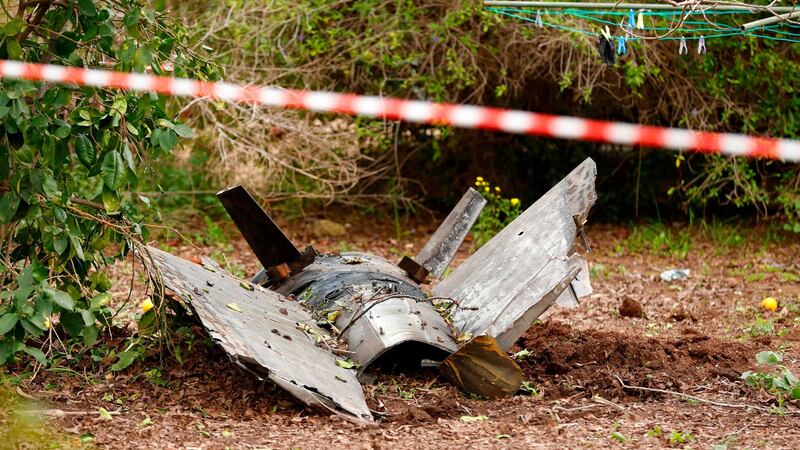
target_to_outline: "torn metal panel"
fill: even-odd
[[[148,246],[149,251],[166,287],[180,296],[190,304],[214,340],[219,343],[234,362],[261,378],[265,378],[284,388],[301,401],[310,405],[318,404],[354,420],[371,421],[371,416],[355,372],[336,365],[336,356],[317,338],[327,334],[316,326],[315,320],[299,304],[273,292],[237,279],[220,268],[212,260],[204,259],[201,266]],[[141,255],[146,264],[154,270],[147,255]]]
[[[587,260],[583,258],[579,258],[580,270],[575,278],[570,284],[570,285],[556,300],[556,304],[563,307],[574,308],[579,306],[579,299],[590,295],[593,291],[590,281],[590,273]]]
[[[436,278],[440,278],[449,265],[469,231],[479,216],[487,202],[474,188],[470,188],[464,195],[416,256],[415,261],[426,269]]]
[[[299,251],[270,217],[257,203],[244,187],[237,185],[220,191],[217,196],[255,254],[266,270],[283,263],[288,263],[300,259],[302,255]]]
[[[498,398],[511,396],[519,390],[523,377],[522,369],[500,347],[494,338],[485,335],[476,337],[465,344],[443,361],[440,367],[442,374],[449,380],[465,391],[489,398]]]
[[[507,350],[538,316],[546,310],[570,284],[581,269],[580,257],[569,258],[577,232],[576,223],[584,223],[590,209],[596,200],[594,185],[596,174],[596,165],[591,159],[587,159],[492,239],[471,256],[450,275],[433,288],[434,295],[457,298],[463,307],[479,309],[473,310],[462,308],[454,311],[453,320],[455,329],[475,335],[488,335],[496,338],[502,349]]]
[[[285,295],[294,295],[300,301],[324,315],[340,310],[334,323],[348,343],[354,361],[360,365],[360,372],[389,351],[403,346],[414,350],[404,357],[418,361],[424,359],[442,359],[458,347],[452,336],[448,325],[427,299],[422,291],[397,265],[377,256],[363,253],[349,252],[338,255],[322,255],[301,272],[291,277],[275,290]]]

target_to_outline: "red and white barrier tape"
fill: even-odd
[[[421,123],[452,125],[457,127],[496,130],[514,133],[618,144],[731,155],[769,158],[800,163],[800,141],[757,137],[730,133],[716,133],[577,118],[495,108],[405,100],[393,98],[251,86],[140,74],[0,60],[0,77],[81,85],[146,92],[155,92],[172,96],[201,97],[287,108],[336,113]]]

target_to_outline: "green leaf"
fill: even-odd
[[[22,31],[25,27],[25,23],[20,17],[16,17],[5,24],[4,30],[6,35],[7,36],[11,37],[16,35]]]
[[[97,16],[97,10],[92,0],[78,0],[78,7],[80,14],[89,17],[93,17]]]
[[[48,296],[51,300],[64,309],[68,311],[73,311],[74,309],[75,303],[71,296],[67,293],[62,291],[50,288],[43,288],[43,293]]]
[[[85,345],[90,346],[94,344],[97,340],[99,335],[99,329],[94,325],[88,326],[83,329],[83,339]]]
[[[164,151],[168,151],[172,150],[177,143],[177,136],[176,132],[170,129],[165,129],[160,133],[158,141],[159,145]]]
[[[80,313],[82,317],[84,323],[87,327],[90,326],[94,326],[96,321],[94,314],[91,311],[87,310],[81,310]]]
[[[116,192],[105,188],[103,189],[102,198],[103,204],[105,208],[107,213],[114,213],[118,211],[121,202],[119,197]]]
[[[71,129],[72,128],[68,125],[64,125],[66,126],[61,126],[56,129],[53,133],[53,135],[60,139],[63,139],[70,135]]]
[[[103,160],[101,169],[103,174],[103,179],[107,187],[112,190],[116,190],[123,185],[125,178],[125,168],[123,160],[118,151],[113,150],[106,153]]]
[[[0,145],[0,180],[4,180],[8,178],[10,171],[9,155],[7,146],[3,145]]]
[[[193,137],[193,133],[192,129],[188,126],[184,124],[175,124],[173,128],[173,129],[178,136],[184,138],[191,138]]]
[[[8,313],[0,317],[0,335],[4,335],[10,331],[14,328],[18,320],[17,314],[13,313]]]
[[[763,351],[756,354],[756,359],[758,364],[767,364],[772,365],[777,364],[783,361],[783,355],[770,351]]]
[[[26,347],[22,348],[24,352],[36,359],[41,365],[46,366],[47,362],[46,358],[44,354],[40,349],[32,347]]]
[[[75,252],[77,257],[81,260],[85,260],[85,256],[83,250],[83,248],[79,239],[79,238],[72,234],[68,234],[69,239]]]
[[[99,418],[103,420],[112,420],[113,416],[106,409],[102,407],[101,406],[98,410]]]
[[[63,254],[67,248],[69,240],[63,233],[55,239],[53,243],[54,249],[59,255]]]
[[[23,60],[23,51],[21,45],[17,41],[13,39],[9,39],[6,43],[6,49],[9,59],[18,60]]]
[[[58,188],[58,184],[56,180],[51,176],[47,175],[45,178],[43,185],[43,190],[46,196],[52,199],[57,198],[61,195],[61,193]]]
[[[118,356],[118,361],[111,366],[110,370],[115,371],[119,371],[124,369],[131,365],[139,354],[140,353],[132,349],[120,353]]]
[[[94,296],[91,301],[91,309],[96,310],[106,305],[110,302],[112,298],[111,294],[107,293],[108,292],[104,292]]]
[[[9,190],[0,200],[0,223],[9,223],[12,219],[18,208],[20,202],[20,198],[15,194]]]
[[[793,400],[800,400],[800,384],[796,384],[798,385],[795,385],[791,392],[791,396]]]
[[[90,168],[97,162],[97,156],[93,145],[87,136],[82,134],[79,134],[73,138],[73,143],[78,159],[85,167]]]

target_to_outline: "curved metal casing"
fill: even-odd
[[[393,263],[375,255],[348,251],[339,255],[321,255],[310,265],[275,289],[280,294],[294,296],[308,307],[325,314],[338,310],[342,311],[335,320],[335,325],[344,332],[342,336],[353,353],[351,358],[360,366],[359,373],[378,360],[381,356],[394,349],[403,352],[402,359],[417,361],[424,359],[442,360],[459,347],[451,335],[448,325],[427,299],[421,288]],[[403,297],[392,297],[392,293]]]

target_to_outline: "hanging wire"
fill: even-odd
[[[793,39],[800,36],[800,26],[789,23],[783,23],[765,26],[757,29],[742,30],[736,25],[709,19],[710,16],[728,17],[744,14],[754,14],[746,11],[735,10],[673,11],[654,11],[640,10],[642,16],[662,20],[673,19],[680,22],[680,27],[660,26],[645,26],[641,29],[631,29],[630,24],[633,11],[612,11],[572,8],[557,10],[539,10],[535,12],[536,18],[531,17],[532,10],[509,7],[490,7],[486,9],[497,14],[536,24],[540,27],[547,27],[592,36],[598,36],[598,32],[578,28],[555,22],[562,17],[573,18],[600,25],[605,25],[622,28],[627,41],[651,40],[672,41],[694,41],[714,39],[737,36],[742,36],[781,42],[800,43],[800,39]],[[645,33],[677,34],[658,36],[644,36]],[[691,20],[692,17],[698,18],[703,16],[704,20]],[[544,20],[550,17],[554,20]]]

